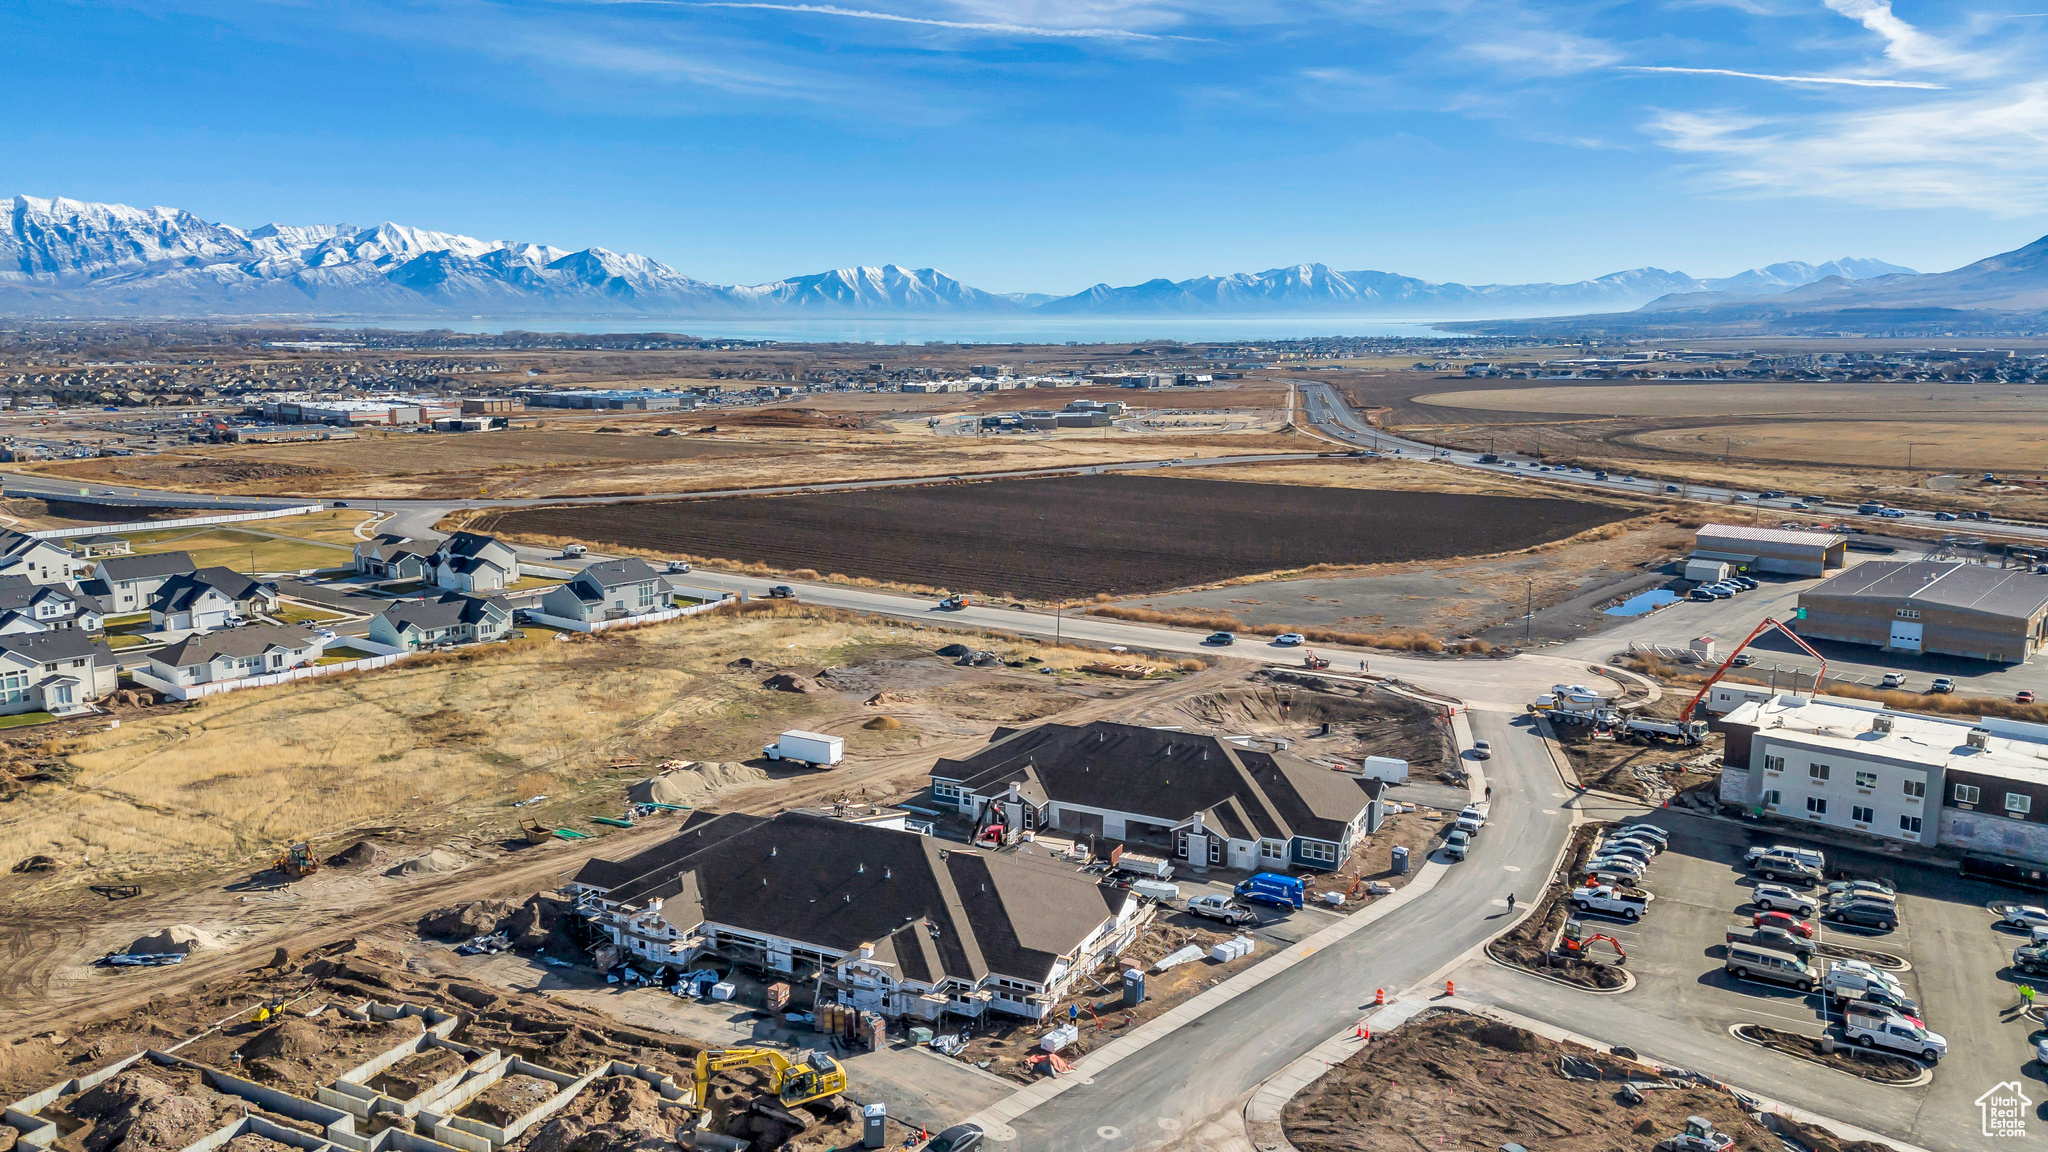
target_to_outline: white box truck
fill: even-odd
[[[788,760],[806,764],[815,768],[829,768],[843,761],[844,741],[841,737],[790,729],[780,734],[777,742],[764,746],[764,756],[771,761]]]

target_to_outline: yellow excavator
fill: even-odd
[[[845,1091],[848,1079],[840,1063],[824,1053],[808,1050],[798,1052],[794,1060],[773,1049],[743,1047],[701,1051],[696,1058],[693,1105],[700,1110],[709,1108],[709,1080],[714,1073],[740,1067],[766,1067],[771,1073],[770,1087],[783,1107],[794,1107]]]

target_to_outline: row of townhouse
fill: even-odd
[[[692,814],[676,837],[626,859],[587,861],[568,887],[624,951],[647,964],[683,971],[715,958],[814,987],[820,999],[892,1016],[934,1021],[944,1015],[976,1018],[990,1012],[1039,1020],[1085,976],[1103,967],[1133,940],[1150,915],[1149,906],[1128,891],[1041,856],[982,851],[909,831],[798,812],[769,817],[700,811]]]

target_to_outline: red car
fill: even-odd
[[[1799,919],[1786,912],[1778,911],[1768,911],[1755,914],[1752,920],[1752,927],[1762,927],[1769,926],[1781,928],[1790,933],[1809,939],[1815,935],[1815,928],[1811,922]]]
[[[2016,693],[2015,699],[2017,703],[2030,704],[2035,702],[2035,693],[2031,690],[2021,690]]]

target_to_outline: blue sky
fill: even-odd
[[[487,237],[647,253],[701,280],[750,283],[862,262],[936,266],[988,290],[1055,292],[1313,261],[1473,283],[1578,278],[1645,264],[1716,276],[1774,260],[1869,256],[1938,271],[2048,234],[2048,0],[852,0],[845,4],[660,0],[19,0],[1,7],[0,192],[178,206],[227,223],[397,222]]]

